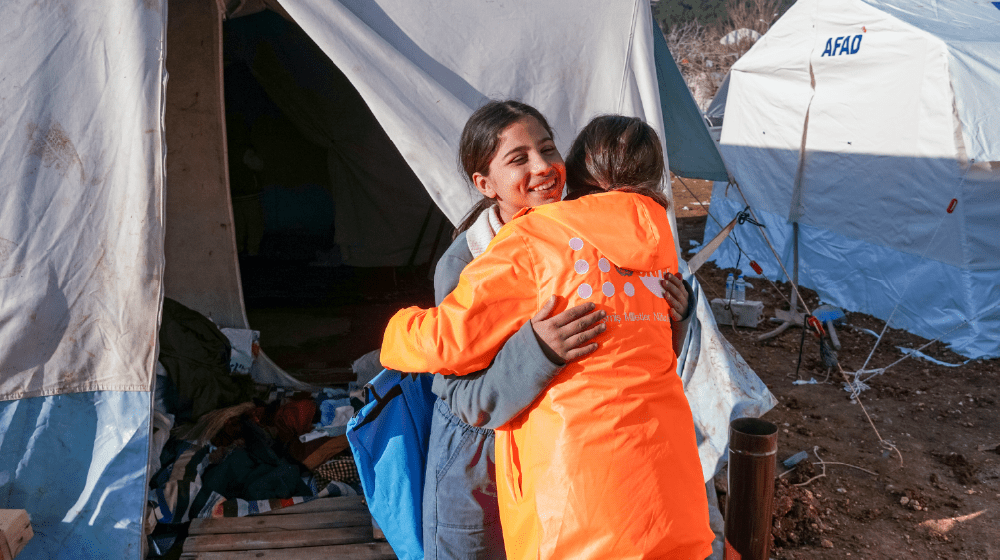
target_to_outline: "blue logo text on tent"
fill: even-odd
[[[859,34],[852,37],[846,36],[827,39],[825,48],[820,57],[827,56],[847,55],[857,53],[860,49],[863,35]]]

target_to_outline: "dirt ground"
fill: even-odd
[[[758,336],[778,326],[767,321],[755,329],[721,326],[722,332],[774,394],[780,403],[763,417],[779,427],[772,557],[778,559],[898,559],[903,558],[1000,559],[1000,421],[998,417],[1000,360],[972,361],[953,368],[914,358],[905,359],[897,347],[916,348],[928,341],[905,332],[889,329],[868,363],[867,370],[893,365],[866,383],[870,386],[853,402],[836,367],[830,373],[821,359],[818,340],[794,327],[771,339],[759,342]],[[673,183],[681,247],[687,251],[689,238],[701,242],[706,218],[703,204],[710,202],[710,182],[685,180]],[[881,333],[885,322],[862,314],[848,313],[845,325],[836,329],[842,346],[836,357],[845,373],[862,368],[875,343],[875,337],[851,326]],[[790,285],[755,279],[746,299],[763,301],[766,318],[789,306],[778,292],[789,298]],[[711,297],[723,297],[726,271],[708,263],[697,274],[700,283]],[[965,359],[936,342],[922,352],[944,362],[960,365]],[[781,462],[804,450],[809,457],[787,472]],[[818,304],[814,291],[802,291],[811,309]],[[797,380],[818,380],[817,384],[793,384]]]
[[[722,332],[777,397],[780,404],[763,417],[779,427],[772,557],[776,559],[874,559],[927,558],[1000,560],[1000,421],[998,417],[1000,360],[972,361],[955,368],[913,358],[896,363],[904,354],[896,347],[917,348],[927,341],[907,333],[890,329],[869,362],[869,369],[893,365],[881,375],[871,378],[857,401],[852,401],[836,368],[829,374],[821,359],[818,340],[794,327],[763,343],[758,336],[776,326],[768,320],[755,329],[722,327]],[[350,362],[380,344],[381,329],[398,307],[433,304],[432,288],[427,268],[375,270],[326,269],[288,262],[278,276],[244,265],[244,291],[252,327],[262,330],[261,344],[270,357],[299,378],[322,386],[351,381]],[[687,250],[691,238],[701,243],[711,183],[684,179],[673,184],[681,247]],[[854,372],[863,365],[875,342],[873,335],[846,325],[837,329],[842,346],[837,359],[845,372]],[[788,306],[778,292],[789,295],[789,286],[755,279],[747,299],[764,301],[765,318]],[[726,271],[708,263],[697,274],[709,297],[722,297]],[[849,312],[845,321],[854,327],[880,332],[884,322],[871,317]],[[959,365],[964,359],[936,343],[922,351],[938,360]],[[787,472],[781,462],[802,451],[809,457]],[[817,304],[815,293],[803,290],[811,309]],[[818,380],[816,384],[793,384],[797,380]],[[326,326],[316,331],[307,325],[320,323]]]

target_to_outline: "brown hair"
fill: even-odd
[[[596,192],[613,191],[635,192],[649,197],[665,208],[669,208],[669,199],[660,187],[665,170],[662,149],[658,136],[653,128],[638,118],[619,115],[603,115],[595,118],[583,128],[574,141],[566,158],[568,200]]]
[[[535,108],[516,100],[492,100],[475,111],[466,122],[461,135],[459,149],[459,163],[471,186],[473,174],[488,175],[490,164],[494,157],[499,146],[500,136],[509,126],[522,119],[529,117],[535,118],[552,138],[553,132],[545,117]],[[473,224],[480,213],[497,203],[494,199],[483,197],[466,215],[454,232],[453,237],[468,229]]]

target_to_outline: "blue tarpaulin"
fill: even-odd
[[[151,393],[102,391],[31,398],[0,402],[0,509],[25,509],[29,514],[34,535],[19,555],[18,560],[85,559],[102,560],[139,558],[143,539],[142,523],[146,492],[145,484],[149,450]]]

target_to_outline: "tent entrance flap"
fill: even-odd
[[[446,245],[437,239],[451,228],[358,93],[354,86],[295,24],[270,11],[224,21],[213,5],[178,6],[170,18],[171,48],[167,59],[172,82],[166,110],[168,184],[165,294],[212,319],[221,327],[261,329],[261,345],[268,349],[278,337],[268,337],[268,324],[249,323],[245,296],[262,282],[260,272],[269,267],[285,267],[280,291],[314,299],[338,290],[336,282],[352,271],[421,265],[430,262],[432,249]],[[264,355],[253,372],[258,381],[300,386]],[[300,281],[309,264],[334,270],[322,285]]]
[[[275,13],[267,11],[223,23],[227,134],[231,191],[233,196],[239,250],[251,256],[270,248],[260,246],[260,235],[321,237],[327,241],[303,244],[301,238],[278,251],[286,253],[311,249],[335,252],[334,258],[347,265],[365,267],[410,265],[428,260],[432,238],[420,235],[429,214],[435,212],[431,198],[350,81],[298,26]],[[316,255],[290,255],[308,259]]]
[[[361,302],[428,281],[427,269],[446,246],[451,227],[349,79],[329,59],[297,25],[269,10],[223,22],[223,65],[229,181],[243,300],[252,328],[261,331],[260,342],[278,364],[306,382],[327,383],[353,380],[349,364],[377,343],[355,340],[368,329],[355,308]]]

